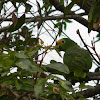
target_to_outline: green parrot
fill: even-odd
[[[89,70],[92,66],[92,59],[90,55],[87,50],[86,50],[82,48],[76,43],[70,39],[69,38],[65,38],[58,40],[56,43],[57,47],[59,51],[63,51],[65,52],[64,55],[63,59],[64,65],[65,63],[68,67],[70,71],[70,74],[68,75],[67,76],[68,79],[69,77],[74,80],[74,83],[78,81],[80,81],[80,80],[85,78],[87,74],[88,71],[89,73]]]

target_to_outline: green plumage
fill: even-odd
[[[63,59],[65,64],[66,64],[70,67],[72,68],[70,69],[76,69],[76,68],[80,70],[82,69],[85,70],[89,70],[91,67],[91,61],[92,63],[91,58],[89,54],[87,50],[86,52],[86,50],[76,46],[73,47],[67,50],[66,51],[64,55],[64,59]]]
[[[75,42],[67,38],[63,38],[63,39],[57,41],[57,45],[59,46],[59,50],[62,51],[66,52],[65,53],[63,59],[64,64],[66,64],[69,68],[70,72],[74,74],[75,77],[79,77],[84,78],[86,77],[86,74],[92,66],[92,60],[90,55],[87,50],[84,49],[79,47]]]
[[[88,52],[89,51],[87,51],[84,49],[77,46],[75,46],[65,51],[64,58],[63,57],[64,64],[68,65],[70,69],[70,71],[75,72],[76,72],[75,76],[76,74],[78,76],[80,72],[80,74],[82,77],[81,73],[83,73],[88,72],[92,65],[92,60]],[[83,76],[84,78],[84,75]]]

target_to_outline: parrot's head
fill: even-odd
[[[58,47],[59,51],[66,51],[66,50],[71,48],[72,47],[77,45],[77,43],[76,43],[70,39],[68,38],[63,38],[61,39],[56,42],[56,46]]]

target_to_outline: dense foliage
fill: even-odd
[[[100,7],[100,0],[1,0],[0,3],[0,100],[31,100],[35,99],[42,100],[84,100],[87,98],[92,97],[98,99],[100,98],[99,96],[100,90],[99,82],[100,72],[99,74],[100,58],[98,52],[96,52],[95,43],[100,41],[100,29],[99,25],[100,21],[100,13],[99,15]],[[83,75],[78,74],[80,70],[74,72],[81,77],[77,80],[83,79],[82,80],[79,86],[78,85],[79,91],[75,88],[74,88],[70,80],[76,79],[71,76],[69,80],[68,75],[70,75],[69,65],[71,64],[57,62],[51,59],[50,64],[43,64],[44,57],[51,51],[54,50],[61,56],[57,50],[58,46],[54,46],[58,37],[59,37],[63,34],[68,38],[67,34],[64,33],[65,30],[67,30],[67,23],[71,23],[73,22],[69,19],[73,19],[88,28],[88,32],[86,34],[90,33],[92,30],[98,32],[98,35],[95,37],[96,41],[92,40],[92,47],[88,46],[84,41],[79,30],[77,32],[87,51],[91,57],[94,63],[97,67],[96,71],[92,73],[86,72],[84,79],[83,78]],[[50,46],[45,46],[45,39],[40,39],[41,34],[45,34],[49,34],[49,37],[53,39],[53,41]],[[72,8],[76,5],[80,7],[78,10],[83,9],[85,13],[80,13],[76,14],[77,10],[72,11]],[[94,82],[95,86],[89,85],[91,86],[86,86],[86,82],[96,80],[98,81]],[[83,56],[82,62],[80,57],[81,64],[85,64],[86,59],[85,60]],[[75,54],[80,56],[81,53],[77,50]],[[85,19],[83,15],[88,16],[88,20]],[[93,53],[89,50],[92,49]],[[51,26],[49,22],[53,24]],[[58,75],[62,75],[59,78]],[[51,29],[49,31],[48,27]],[[67,55],[71,52],[69,51]],[[82,65],[81,66],[83,69]]]

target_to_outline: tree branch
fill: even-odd
[[[9,29],[10,25],[9,26],[5,26],[7,27],[0,28],[0,33],[5,31]]]
[[[96,86],[92,87],[94,88],[90,88],[86,90],[79,92],[77,92],[77,94],[81,94],[82,95],[86,98],[96,96],[94,95],[100,94],[100,85]],[[100,80],[100,73],[98,72],[90,73],[89,71],[87,75],[89,77],[89,81],[92,80]],[[53,69],[48,68],[47,70],[48,72],[52,72],[53,73],[54,71],[55,75],[57,71]],[[78,97],[77,95],[76,99],[80,98]],[[44,67],[45,67],[45,66],[44,65]],[[66,73],[66,75],[67,75],[67,74]],[[87,80],[87,79],[86,78],[86,80]]]
[[[64,13],[65,13],[66,7],[65,7],[57,0],[49,0],[50,3],[58,10]],[[82,7],[87,11],[85,12],[89,12],[89,11],[92,4],[92,1],[94,0],[90,0],[88,1],[86,6],[84,6],[82,5],[84,0],[78,0],[76,3]],[[81,16],[77,18],[74,18],[74,20],[75,20],[88,28],[88,21],[82,17]],[[97,30],[93,29],[92,30],[99,32],[100,32],[100,25]],[[70,12],[69,14],[71,15],[75,15],[75,13],[71,11]],[[89,6],[89,8],[86,8],[87,7]],[[88,9],[89,9],[88,11],[87,9]]]
[[[86,27],[88,27],[87,25],[88,25],[88,23],[87,20],[79,16],[81,16],[76,14],[75,15],[66,15],[65,17],[64,15],[60,15],[60,16],[47,16],[42,18],[43,21],[47,21],[47,20],[57,20],[57,19],[76,19],[79,20],[80,22],[83,22]],[[36,17],[30,17],[25,19],[25,23],[29,23],[29,22],[39,22],[41,20],[41,17],[37,16]],[[5,27],[6,27],[0,28],[0,33],[6,31],[10,27],[10,25]],[[12,19],[10,18],[8,19],[7,18],[3,19],[4,21],[12,21]],[[1,19],[2,20],[2,19]]]
[[[98,72],[92,72],[94,73],[88,72],[87,74],[86,81],[89,80],[87,81],[94,80],[100,80],[100,73]],[[52,74],[56,74],[63,75],[64,74],[64,76],[67,76],[69,74],[65,74],[63,73],[51,68],[46,68],[46,71],[52,73]],[[45,68],[45,65],[43,65],[41,66]],[[85,78],[84,79],[85,81]]]
[[[87,16],[93,3],[93,0],[89,0],[84,4],[83,5],[84,1],[85,0],[78,0],[76,3],[81,9],[85,10],[86,14],[87,12]],[[75,0],[70,0],[73,1]]]
[[[90,72],[86,75],[88,76],[90,80],[100,80],[100,73],[98,72],[90,73]]]
[[[98,94],[100,94],[100,85],[96,86],[92,87],[94,88],[90,88],[86,90],[80,92],[78,93],[82,95],[86,98],[92,97]]]
[[[81,24],[88,28],[88,21],[84,18],[79,15],[74,13],[75,12],[70,11],[70,13],[68,15],[64,16],[65,15],[55,16],[49,16],[43,17],[43,21],[50,20],[63,19],[73,19],[80,23]],[[49,0],[52,5],[54,5],[55,8],[60,11],[64,13],[66,9],[66,7],[65,7],[59,2],[57,1],[59,0]],[[41,17],[39,16],[34,17],[26,18],[26,22],[25,20],[26,24],[28,22],[37,22],[41,20]],[[0,31],[1,32],[3,32],[7,30],[10,26],[6,26],[8,27],[1,28]],[[5,18],[6,19],[3,18],[1,19],[0,20],[1,22],[2,20],[5,21],[12,21],[12,20],[10,17],[9,19]],[[76,3],[79,5],[82,5],[83,0],[80,0],[81,1]],[[99,26],[98,30],[92,29],[95,31],[100,32],[100,28]],[[86,7],[85,5],[84,8]],[[92,0],[88,0],[90,1]]]
[[[77,30],[77,34],[78,34],[81,40],[88,51],[93,59],[94,59],[97,64],[100,65],[100,62],[98,61],[97,60],[90,51],[82,38],[80,34],[80,32],[81,31]]]
[[[76,20],[83,25],[88,28],[88,21],[79,15],[75,14],[71,15],[69,15],[63,16],[65,15],[55,16],[47,16],[42,18],[44,22],[45,21],[50,20],[65,19],[72,19]],[[32,17],[26,18],[25,23],[33,22],[37,22],[40,21],[41,18],[38,16],[34,17]],[[0,33],[6,31],[8,28],[9,30],[10,25],[2,28],[0,28]],[[4,19],[4,21],[13,21],[9,18],[10,19],[6,19],[8,18]],[[97,30],[96,31],[100,32],[100,28]]]

